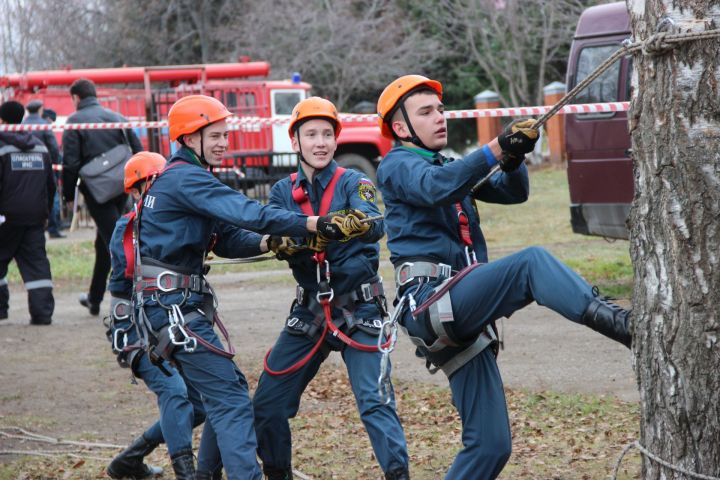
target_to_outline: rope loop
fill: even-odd
[[[675,46],[665,41],[668,34],[667,32],[661,32],[653,35],[644,41],[642,43],[642,54],[649,56],[660,56],[665,54],[671,50]]]

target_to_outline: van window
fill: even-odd
[[[273,116],[285,115],[288,116],[292,114],[292,111],[296,104],[302,100],[304,96],[304,91],[300,90],[296,90],[292,91],[273,91]]]
[[[576,97],[575,103],[601,103],[618,101],[618,92],[620,61],[616,61],[613,65],[594,81]],[[577,63],[577,69],[575,73],[575,86],[590,74],[619,48],[618,44],[609,45],[585,47],[581,51]],[[577,114],[576,118],[601,118],[614,116],[614,112],[601,113]]]

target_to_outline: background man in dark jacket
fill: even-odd
[[[60,165],[61,159],[58,144],[54,133],[50,130],[39,130],[31,133],[41,140],[48,150],[53,165]],[[43,104],[41,100],[36,99],[30,101],[26,106],[27,114],[21,123],[25,124],[48,124],[53,123],[44,116]],[[57,192],[53,197],[53,206],[48,221],[47,230],[50,238],[61,238],[65,237],[60,232],[59,200]],[[58,176],[56,173],[55,177],[56,181]]]
[[[27,290],[31,325],[47,325],[51,324],[54,307],[50,266],[46,253],[44,230],[55,191],[55,184],[48,150],[41,141],[28,132],[0,132],[0,320],[8,318],[9,291],[6,277],[10,260],[15,259]],[[0,123],[21,124],[25,109],[19,102],[9,101],[0,105]]]
[[[63,153],[63,196],[66,202],[73,202],[75,195],[75,188],[80,168],[97,156],[123,143],[128,143],[134,154],[142,150],[141,143],[132,130],[104,130],[65,130],[62,137]],[[111,264],[108,246],[115,224],[122,214],[126,201],[126,195],[122,194],[104,203],[98,203],[82,182],[80,188],[91,216],[97,227],[95,243],[95,263],[89,292],[81,294],[79,300],[82,305],[88,308],[91,315],[98,315],[105,291]],[[127,121],[124,117],[101,106],[98,102],[94,83],[85,79],[78,79],[71,85],[70,94],[77,111],[67,119],[67,123],[98,123]]]

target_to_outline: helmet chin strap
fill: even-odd
[[[425,145],[422,141],[417,135],[413,127],[406,109],[404,103],[404,98],[400,103],[399,107],[410,133],[410,137],[400,138],[399,136],[398,138],[403,141],[410,142],[419,147],[427,150],[437,152],[441,149],[434,149],[429,147]]]
[[[184,146],[193,151],[198,159],[202,165],[208,167],[212,167],[206,160],[204,154],[204,147],[203,132],[204,128],[199,130],[200,136],[200,155],[196,152],[185,143],[184,136],[180,137],[177,141]]]
[[[205,160],[204,149],[204,136],[203,134],[204,128],[199,129],[200,137],[200,152],[199,159],[202,164],[209,167],[210,166],[206,159]]]

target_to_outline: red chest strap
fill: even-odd
[[[297,172],[290,175],[292,190],[292,195],[293,199],[300,207],[304,214],[311,216],[317,215],[322,216],[326,215],[329,210],[334,193],[336,185],[339,179],[347,169],[338,166],[335,171],[322,196],[319,213],[314,211],[306,190],[301,185],[295,186],[297,176]]]
[[[127,225],[123,234],[123,250],[125,255],[126,261],[125,278],[133,278],[135,265],[135,251],[133,243],[134,222],[142,209],[145,195],[149,191],[148,187],[145,192],[136,205],[135,209],[125,215],[129,220]],[[165,167],[161,172],[156,175],[154,180],[156,180],[170,169],[182,163],[190,163],[183,160],[168,164]]]
[[[320,206],[319,212],[314,212],[312,205],[308,196],[307,192],[301,185],[295,186],[297,176],[297,172],[290,175],[292,190],[292,196],[294,201],[298,204],[305,215],[312,216],[316,215],[323,216],[327,214],[329,210],[338,180],[347,169],[338,166],[335,171],[322,196]],[[325,259],[325,251],[315,253],[315,260],[319,263],[324,263]]]
[[[459,225],[459,229],[460,237],[464,245],[472,248],[472,240],[470,232],[469,221],[467,214],[464,211],[460,202],[454,204],[457,211]]]
[[[123,233],[123,249],[126,261],[125,278],[133,278],[135,259],[133,240],[133,226],[135,219],[135,212],[132,211],[123,216],[129,219],[127,224]]]

